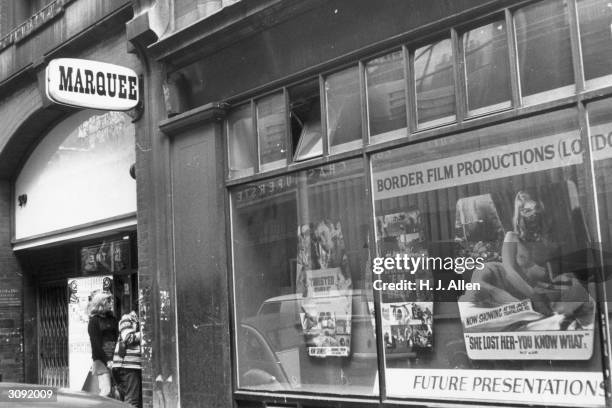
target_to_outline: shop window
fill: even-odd
[[[246,104],[232,110],[228,116],[227,123],[229,162],[229,178],[235,178],[254,174],[256,163],[256,142],[253,127],[252,108],[251,104]]]
[[[612,291],[612,182],[610,175],[612,171],[612,100],[606,99],[588,104],[589,130],[592,155],[594,162],[595,182],[599,214],[601,241],[601,261],[603,261],[603,277],[608,298],[608,312],[612,311],[612,303],[611,299]]]
[[[402,51],[397,51],[367,62],[365,70],[366,74],[368,119],[369,133],[374,141],[389,140],[407,135],[406,81],[405,72],[404,55]]]
[[[574,80],[568,14],[568,6],[566,0],[544,0],[518,9],[514,15],[521,90],[524,103],[529,104],[541,102],[569,95],[574,92]]]
[[[354,159],[231,189],[235,315],[237,339],[238,388],[273,391],[278,390],[370,395],[376,393],[377,359],[373,324],[369,309],[372,299],[371,284],[365,284],[368,259],[368,219],[364,169],[362,159]]]
[[[287,162],[286,133],[286,112],[284,95],[282,92],[266,97],[262,98],[256,101],[257,120],[257,127],[260,171],[265,171],[285,166]]]
[[[466,32],[463,36],[463,42],[466,74],[467,90],[468,113],[472,115],[511,107],[511,96],[508,45],[506,24],[504,20],[499,20]]]
[[[397,398],[444,399],[481,402],[593,406],[604,407],[605,400],[601,345],[595,317],[595,267],[586,253],[595,235],[585,171],[586,165],[578,127],[578,110],[568,109],[373,155],[373,184],[378,256],[405,256],[422,262],[408,269],[396,266],[378,271],[381,282],[414,282],[415,290],[382,291],[381,308],[387,396]]]
[[[595,87],[605,85],[610,85],[612,82],[612,34],[611,30],[612,22],[612,3],[607,0],[578,0],[577,4],[584,71],[587,87]]]
[[[359,68],[356,66],[334,74],[327,76],[325,80],[326,103],[327,113],[327,132],[331,154],[333,153],[361,146],[362,137],[360,87],[359,74]]]
[[[288,89],[290,104],[291,130],[292,143],[294,147],[293,156],[293,161],[302,161],[323,155],[323,144],[321,122],[321,115],[320,92],[319,81],[315,79],[292,87]]]
[[[416,97],[418,126],[423,127],[434,126],[454,121],[456,117],[455,112],[456,108],[454,82],[453,57],[451,39],[446,39],[417,49],[414,54],[414,64]]]

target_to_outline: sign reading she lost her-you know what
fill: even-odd
[[[588,360],[593,355],[595,307],[593,284],[582,271],[588,270],[586,260],[578,255],[590,242],[583,222],[576,222],[584,219],[577,198],[577,188],[572,180],[558,183],[549,183],[535,188],[507,191],[503,194],[496,194],[497,200],[493,200],[490,194],[468,197],[458,200],[457,211],[465,214],[456,218],[468,220],[461,235],[471,242],[488,243],[502,256],[489,256],[482,269],[471,274],[471,282],[481,285],[478,290],[467,290],[457,299],[467,354],[472,360]],[[506,225],[512,225],[512,229],[506,233],[500,248],[499,238],[504,236],[496,208],[513,209],[512,213],[505,209]],[[557,228],[549,227],[553,221]]]
[[[562,133],[521,142],[499,146],[441,159],[375,172],[373,176],[374,198],[379,200],[462,185],[546,170],[573,165],[581,164],[583,159],[583,144],[577,131],[575,131]],[[593,126],[591,130],[591,147],[593,160],[612,159],[612,134],[606,126]]]
[[[457,401],[470,400],[515,403],[529,403],[559,406],[605,407],[605,386],[602,372],[533,371],[487,370],[404,369],[400,368],[387,368],[386,373],[386,383],[387,395],[395,397],[448,399]]]
[[[308,354],[312,357],[349,357],[351,344],[352,284],[340,223],[334,223],[328,220],[312,223],[298,227],[298,253],[296,283],[296,293],[301,296],[300,319]]]
[[[75,390],[81,390],[86,380],[92,364],[90,339],[88,333],[89,314],[88,313],[88,305],[91,298],[95,293],[101,292],[112,293],[112,276],[94,276],[96,277],[75,278],[71,278],[67,280],[69,293],[68,315],[69,323],[68,327],[69,367],[69,388]]]
[[[49,99],[59,104],[85,108],[123,111],[133,109],[138,103],[140,93],[138,76],[132,69],[125,67],[102,62],[78,59],[63,58],[50,61],[46,69],[46,94]]]
[[[489,308],[477,308],[470,302],[459,301],[459,308],[464,329],[465,346],[469,357],[476,360],[588,360],[593,354],[594,333],[592,321],[594,310],[583,312],[584,318],[590,322],[584,326],[577,325],[578,320],[573,315],[570,320],[564,313],[557,313],[547,316],[535,310],[530,299],[519,301]],[[580,302],[567,302],[566,308]]]

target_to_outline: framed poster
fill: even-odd
[[[106,292],[111,293],[113,281],[112,276],[97,276],[93,277],[69,278],[67,282],[69,294],[68,315],[68,347],[69,351],[68,355],[69,367],[69,388],[73,390],[82,390],[86,380],[92,364],[91,347],[88,332],[88,325],[89,321],[88,306],[89,302],[94,294],[100,292]]]

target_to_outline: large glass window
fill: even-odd
[[[601,260],[604,266],[603,275],[608,301],[608,308],[609,314],[612,308],[612,214],[612,162],[612,99],[605,99],[588,104],[589,130],[595,177],[595,184],[599,214],[601,249]]]
[[[608,0],[578,0],[577,4],[578,8],[580,35],[584,67],[584,72],[588,87],[593,87],[603,85],[609,85],[612,81],[612,33],[611,29],[612,23],[612,3]]]
[[[402,51],[397,51],[369,61],[366,65],[367,99],[369,133],[374,141],[379,141],[406,136],[407,121],[406,92],[406,85],[404,56]]]
[[[496,402],[585,406],[604,406],[601,346],[595,316],[594,268],[586,254],[596,233],[590,227],[589,199],[576,110],[565,110],[373,155],[373,185],[378,256],[404,256],[424,260],[410,271],[395,267],[383,270],[379,278],[384,282],[415,281],[415,290],[383,291],[381,308],[385,361],[386,390],[389,397],[490,401]]]
[[[574,78],[570,38],[570,33],[567,0],[543,0],[518,9],[514,16],[519,67],[520,84],[524,102],[528,104],[540,102],[571,94],[574,90]]]
[[[464,53],[467,84],[467,92],[468,112],[473,115],[488,111],[510,107],[511,94],[508,45],[506,25],[503,19],[466,32],[463,36]]]
[[[327,131],[330,149],[332,153],[348,149],[359,147],[362,139],[360,86],[359,75],[359,68],[356,66],[328,76],[325,80],[325,84],[327,115]]]
[[[234,188],[231,192],[234,279],[238,376],[238,387],[245,389],[300,391],[321,393],[370,394],[377,392],[374,385],[377,373],[376,342],[368,306],[373,296],[365,283],[368,260],[368,229],[367,202],[364,169],[360,158]]]
[[[419,127],[433,126],[454,121],[456,116],[453,61],[452,44],[450,39],[446,39],[417,49],[414,54],[414,66],[416,93],[417,115]]]

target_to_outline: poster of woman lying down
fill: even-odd
[[[594,318],[595,314],[594,283],[585,278],[584,271],[587,265],[570,264],[567,259],[588,245],[588,234],[582,219],[575,186],[571,181],[542,187],[512,192],[512,206],[508,209],[508,203],[501,203],[507,210],[502,212],[508,216],[511,210],[510,229],[504,233],[502,242],[489,241],[483,244],[475,234],[476,229],[464,228],[464,241],[473,246],[487,247],[493,254],[483,270],[472,273],[471,282],[480,283],[480,290],[468,290],[458,300],[468,358],[494,360],[588,360],[593,353]],[[496,205],[490,194],[459,199],[456,211],[472,213],[458,215],[457,219],[480,220],[479,226],[493,226],[499,228]],[[487,214],[488,220],[483,220],[483,214]]]

